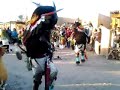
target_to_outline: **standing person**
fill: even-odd
[[[12,42],[13,44],[18,42],[18,34],[16,28],[13,28],[13,31],[11,33]]]
[[[28,58],[29,57],[33,59],[31,61],[33,73],[34,74],[33,79],[33,84],[34,82],[33,89],[34,90],[38,90],[39,86],[40,85],[42,81],[41,82],[42,77],[45,73],[46,72],[45,67],[45,63],[48,59],[52,64],[53,60],[52,62],[52,57],[53,53],[50,40],[51,35],[51,31],[54,27],[57,22],[58,19],[56,11],[55,6],[54,7],[52,6],[41,6],[37,7],[33,13],[31,18],[30,23],[28,26],[28,30],[27,30],[26,34],[24,34],[23,40],[23,44],[24,44],[26,48],[26,53]],[[51,81],[50,85],[52,85],[53,82],[57,76],[57,72],[56,70],[55,72],[56,74],[53,74],[52,78],[50,75],[50,81]],[[52,71],[54,71],[51,68],[49,69]]]
[[[21,44],[22,44],[23,33],[25,32],[25,29],[23,28],[19,30],[18,35],[18,43]]]
[[[66,38],[67,48],[70,48],[70,38],[72,31],[71,33],[71,28],[69,26],[66,30]]]
[[[7,34],[9,38],[8,38],[10,45],[12,43],[11,32],[11,30],[9,26],[6,31]]]
[[[91,39],[90,42],[91,46],[91,50],[89,51],[93,51],[95,48],[95,40],[97,33],[97,29],[95,28],[92,33]]]
[[[9,36],[6,30],[6,28],[5,28],[3,29],[2,30],[1,38],[2,44],[3,46],[7,47],[6,50],[7,48],[7,52],[9,52]]]
[[[98,28],[96,35],[95,42],[95,48],[97,49],[96,52],[98,54],[100,54],[101,40],[101,28]]]
[[[66,40],[65,35],[65,26],[63,27],[61,27],[60,34],[60,46],[59,44],[60,49],[66,48],[65,47],[66,42],[65,38]]]
[[[89,38],[88,39],[90,43],[90,51],[93,51],[94,50],[93,43],[94,43],[92,39],[92,36],[93,32],[92,34],[93,30],[93,26],[91,22],[89,22],[87,32]]]
[[[75,24],[74,24],[74,32],[73,32],[73,37],[75,39],[75,53],[76,53],[76,64],[79,64],[80,62],[85,62],[85,54],[84,52],[86,48],[87,37],[88,38],[87,34],[86,33],[84,29],[82,26],[81,23],[78,22],[75,22]],[[80,61],[80,58],[81,58],[81,61]],[[79,56],[79,55],[81,55]],[[81,56],[81,57],[80,57]]]

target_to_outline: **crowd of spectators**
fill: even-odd
[[[52,32],[51,39],[52,43],[54,46],[55,47],[59,47],[61,49],[65,48],[69,48],[73,50],[74,50],[75,42],[76,41],[72,38],[73,28],[73,24],[64,24],[60,25],[56,25]],[[22,41],[21,41],[23,34],[25,30],[24,28],[23,28],[19,30],[18,30],[15,28],[11,29],[8,27],[6,28],[1,28],[0,31],[0,41],[2,45],[4,45],[9,46],[10,44],[14,45],[16,43],[22,44]],[[94,28],[94,27],[91,22],[83,24],[82,23],[82,27],[86,30],[87,30],[88,37],[89,35],[90,37],[90,41],[89,45],[90,47],[90,51],[94,51],[95,47],[95,40],[99,42],[100,44],[101,40],[101,32],[100,28]]]
[[[66,47],[66,48],[70,48],[70,49],[74,50],[75,42],[76,41],[72,38],[73,28],[73,24],[66,25],[64,24],[60,26],[56,26],[53,31],[52,34],[52,38],[51,39],[55,47],[58,46],[56,47],[62,48],[62,49]],[[100,27],[96,28],[95,29],[91,22],[87,23],[86,22],[83,26],[83,23],[81,27],[85,28],[83,29],[88,31],[85,32],[87,33],[90,38],[90,43],[88,43],[89,47],[90,52],[91,51],[94,51],[95,49],[95,41],[98,41],[96,42],[101,43],[101,28]]]

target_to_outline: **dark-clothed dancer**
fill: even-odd
[[[50,40],[51,32],[51,31],[54,27],[54,26],[57,22],[58,18],[56,12],[55,5],[54,7],[52,6],[38,6],[40,7],[36,8],[32,15],[30,22],[29,26],[28,24],[28,29],[24,35],[23,40],[23,42],[26,48],[27,52],[27,57],[28,57],[32,58],[31,63],[32,61],[32,68],[34,75],[34,83],[33,90],[38,90],[39,86],[41,83],[42,76],[45,74],[45,63],[47,60],[53,64],[51,58],[52,60],[52,54],[53,54]],[[58,71],[56,71],[52,73],[52,80],[50,77],[50,79],[52,83],[55,78],[56,78],[57,72]],[[50,71],[54,71],[55,70],[50,69]],[[51,76],[51,72],[50,73]]]
[[[74,26],[73,24],[74,28],[73,37],[75,40],[75,46],[76,60],[76,64],[79,64],[80,62],[80,60],[81,58],[81,62],[85,62],[85,57],[84,52],[86,48],[86,45],[88,37],[87,32],[86,34],[85,30],[81,25],[81,23],[77,22],[75,22]],[[79,56],[79,54],[80,54],[80,55]]]

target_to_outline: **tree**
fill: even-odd
[[[23,21],[24,19],[23,15],[19,15],[18,17],[20,21]]]

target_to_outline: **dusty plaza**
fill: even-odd
[[[67,49],[61,50],[56,51],[54,56],[54,60],[53,60],[59,71],[58,76],[58,78],[55,84],[55,90],[68,90],[66,89],[73,90],[119,90],[120,86],[120,70],[119,72],[120,65],[120,61],[116,60],[108,60],[103,56],[99,56],[92,52],[87,52],[88,56],[88,60],[84,63],[80,65],[79,66],[75,64],[75,59],[74,61],[75,56],[74,55],[74,51]],[[31,90],[32,86],[32,72],[27,70],[26,67],[24,60],[20,61],[16,60],[16,56],[13,54],[9,54],[4,56],[4,61],[7,67],[9,74],[9,78],[7,88],[7,90]],[[44,90],[44,76],[43,78],[43,83],[40,87],[40,90]],[[55,58],[59,55],[61,59],[57,59]]]

